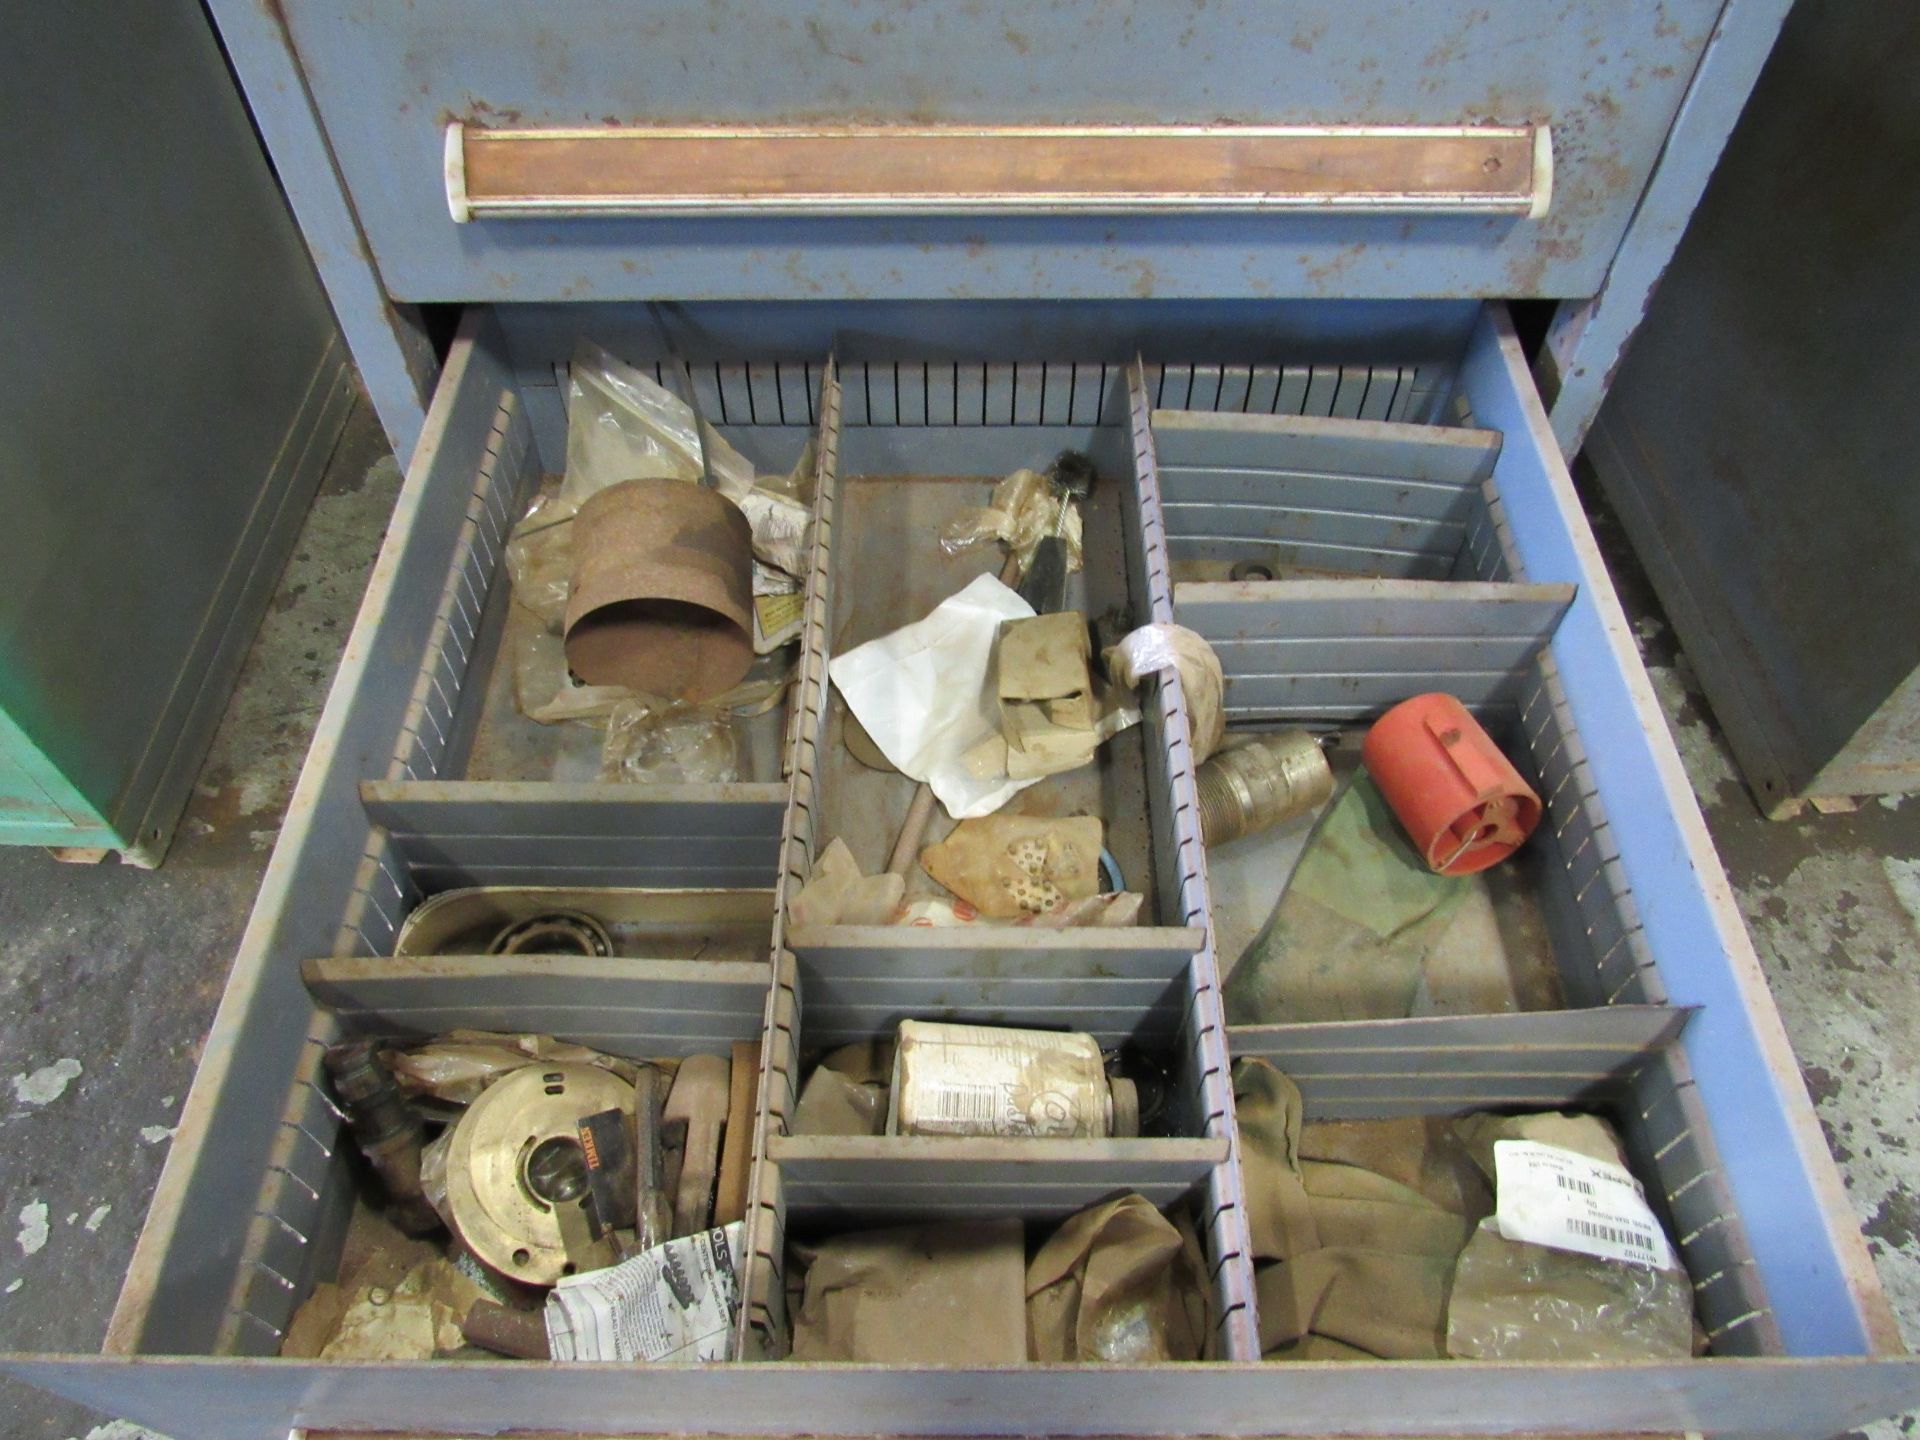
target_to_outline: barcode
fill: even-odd
[[[1589,1181],[1577,1179],[1556,1171],[1555,1177],[1560,1188],[1587,1196],[1595,1195],[1594,1185]]]
[[[1605,1242],[1623,1245],[1644,1251],[1651,1255],[1657,1253],[1652,1237],[1640,1232],[1569,1217],[1567,1224],[1576,1233]]]
[[[937,1112],[940,1119],[946,1121],[992,1125],[997,1113],[998,1088],[991,1084],[978,1085],[944,1085],[937,1093]]]

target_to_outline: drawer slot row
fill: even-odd
[[[769,888],[774,880],[787,786],[767,783],[718,786],[645,786],[527,782],[367,782],[360,791],[368,817],[387,830],[413,887],[425,895],[456,887],[503,884],[711,889]]]
[[[387,776],[388,780],[428,781],[457,771],[472,740],[473,705],[462,701],[474,688],[469,686],[477,653],[486,648],[487,618],[500,577],[508,534],[539,481],[531,426],[515,389],[503,392],[475,473],[472,495],[455,539],[454,559],[434,617],[426,649]]]

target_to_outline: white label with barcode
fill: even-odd
[[[1659,1269],[1678,1269],[1674,1253],[1637,1180],[1624,1168],[1563,1148],[1531,1141],[1501,1140],[1494,1145],[1497,1198],[1496,1223],[1502,1237]]]

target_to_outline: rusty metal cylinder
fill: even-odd
[[[674,479],[636,479],[613,485],[586,500],[573,522],[574,570],[565,620],[565,650],[569,669],[585,684],[623,687],[661,697],[691,701],[709,700],[738,684],[752,664],[751,527],[739,508],[717,491]]]
[[[1224,844],[1267,829],[1327,801],[1333,790],[1333,774],[1317,738],[1307,731],[1295,729],[1268,736],[1215,754],[1198,771],[1197,784],[1204,843],[1210,846]]]

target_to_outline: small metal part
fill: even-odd
[[[1203,839],[1208,846],[1221,845],[1264,830],[1327,801],[1333,791],[1333,774],[1316,736],[1297,728],[1216,753],[1199,770],[1196,778]]]
[[[637,1250],[651,1249],[673,1238],[672,1202],[667,1181],[663,1138],[665,1125],[663,1114],[665,1079],[655,1068],[642,1069],[635,1086],[634,1118],[635,1224]]]
[[[631,1231],[634,1226],[634,1202],[635,1196],[633,1140],[630,1114],[617,1109],[609,1109],[583,1118],[576,1131],[592,1200],[589,1213],[596,1239],[608,1231]]]
[[[502,1276],[531,1285],[552,1285],[569,1273],[612,1258],[601,1259],[583,1213],[591,1183],[577,1131],[583,1118],[608,1109],[626,1110],[633,1102],[634,1088],[602,1068],[576,1063],[536,1063],[515,1071],[494,1083],[467,1108],[454,1130],[447,1163],[447,1190],[453,1225],[474,1256]]]
[[[1098,477],[1092,460],[1080,451],[1064,450],[1057,456],[1044,474],[1061,500],[1052,532],[1041,539],[1017,591],[1040,615],[1065,609],[1068,560],[1065,543],[1060,539],[1070,504],[1083,501],[1091,494]]]
[[[890,1092],[888,1135],[994,1136],[1012,1138],[1101,1138],[1138,1134],[1139,1096],[1129,1080],[1109,1078],[1098,1042],[1085,1034],[906,1020],[899,1025]]]
[[[543,1313],[538,1310],[523,1310],[501,1305],[489,1300],[478,1300],[473,1303],[461,1323],[462,1334],[468,1342],[478,1347],[513,1358],[547,1360],[551,1357]]]
[[[595,917],[580,911],[556,911],[517,921],[504,927],[488,946],[487,954],[574,955],[604,957],[614,954],[612,941],[606,929]]]
[[[519,923],[556,915],[589,917],[610,938],[612,955],[654,959],[762,959],[774,909],[772,890],[717,890],[505,885],[452,889],[430,896],[410,912],[391,944],[395,958],[438,955],[471,956],[488,953],[496,938]]]
[[[1229,579],[1236,582],[1253,581],[1271,581],[1275,579],[1275,573],[1271,566],[1263,562],[1251,560],[1241,560],[1233,564],[1229,572]]]
[[[391,1200],[390,1215],[396,1225],[409,1235],[424,1235],[440,1227],[440,1218],[423,1194],[420,1171],[423,1134],[421,1120],[411,1111],[390,1072],[378,1059],[373,1041],[359,1040],[330,1048],[323,1057],[336,1096],[347,1113],[357,1144],[380,1179]]]

